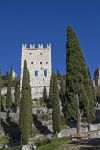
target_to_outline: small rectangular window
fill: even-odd
[[[37,78],[38,74],[38,71],[35,71],[35,75]]]
[[[44,76],[47,77],[47,70],[44,70]]]
[[[42,62],[39,63],[42,64]]]

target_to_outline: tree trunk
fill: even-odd
[[[78,110],[77,108],[77,133],[80,133],[81,123],[80,108],[79,105],[79,98],[77,93],[76,97],[77,103],[78,108],[77,106]]]

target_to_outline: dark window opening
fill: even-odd
[[[31,53],[30,54],[31,56]]]
[[[42,55],[42,53],[39,54]]]
[[[48,62],[45,63],[48,64]]]
[[[44,70],[44,76],[47,77],[47,70]]]
[[[42,64],[42,62],[39,63]]]
[[[33,62],[30,63],[33,64]]]
[[[38,74],[38,71],[35,71],[35,75],[37,78]]]

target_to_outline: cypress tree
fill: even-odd
[[[8,76],[8,82],[7,87],[7,91],[6,104],[6,108],[11,108],[12,106],[12,102],[11,89],[12,82],[11,71]]]
[[[81,73],[83,77],[83,83],[84,87],[87,97],[87,99],[83,99],[84,109],[85,114],[84,112],[84,118],[85,118],[89,125],[89,131],[90,129],[90,123],[94,120],[95,116],[95,106],[94,108],[95,95],[92,81],[90,73],[89,68],[88,69],[83,55],[82,50],[81,50],[77,52],[79,52],[79,55],[81,59],[81,64],[80,62],[81,66]]]
[[[47,90],[45,86],[44,85],[43,94],[43,99],[46,103],[47,99]]]
[[[20,119],[19,123],[20,121],[20,126],[22,137],[23,144],[27,144],[31,133],[32,127],[32,105],[31,92],[30,81],[29,72],[27,68],[27,63],[25,59],[24,64],[23,76],[22,85],[22,93],[21,97],[20,112]]]
[[[89,98],[89,117],[87,121],[88,121],[88,126],[89,124],[88,128],[89,127],[88,129],[90,130],[90,123],[94,120],[95,116],[95,94],[93,84],[90,73],[89,68],[87,69],[88,73],[88,85],[86,86],[88,98]]]
[[[60,76],[61,83],[60,84],[59,96],[60,96],[62,108],[62,112],[64,113],[65,109],[65,85],[64,81],[63,76]]]
[[[84,116],[88,117],[89,115],[89,100],[85,87],[85,80],[88,80],[86,79],[85,78],[85,74],[87,78],[87,72],[85,62],[82,51],[80,47],[80,45],[77,37],[75,32],[73,30],[71,26],[70,25],[67,29],[67,36],[66,51],[67,49],[66,55],[67,53],[66,60],[66,73],[67,71],[66,78],[66,90],[65,95],[67,100],[66,101],[68,102],[65,102],[66,106],[65,115],[69,120],[76,120],[77,124],[77,132],[80,132],[81,114],[82,110],[84,112]]]
[[[95,90],[93,84],[93,83],[90,72],[89,68],[87,68],[89,78],[90,84],[92,91],[94,102],[94,106],[96,102],[96,95]]]
[[[59,95],[59,91],[57,81],[56,75],[54,73],[51,78],[52,78],[53,84],[53,89],[52,90],[53,92],[51,96],[52,106],[52,118],[53,126],[53,130],[55,134],[60,132],[60,110]]]
[[[49,96],[49,103],[52,108],[51,104],[52,106],[52,102],[53,92],[53,75],[51,75],[50,83]]]
[[[11,72],[10,70],[11,74],[11,81],[13,81],[13,70],[11,66]]]
[[[20,105],[20,85],[18,84],[16,84],[15,89],[15,105],[16,107]]]

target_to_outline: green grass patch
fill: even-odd
[[[7,148],[3,148],[0,150],[20,150],[20,147],[18,146],[14,147],[9,148],[11,147]]]
[[[9,143],[9,139],[8,136],[3,136],[1,137],[0,138],[0,144],[5,144]]]
[[[62,124],[60,125],[61,129],[61,130],[68,129],[69,128],[67,124]]]

